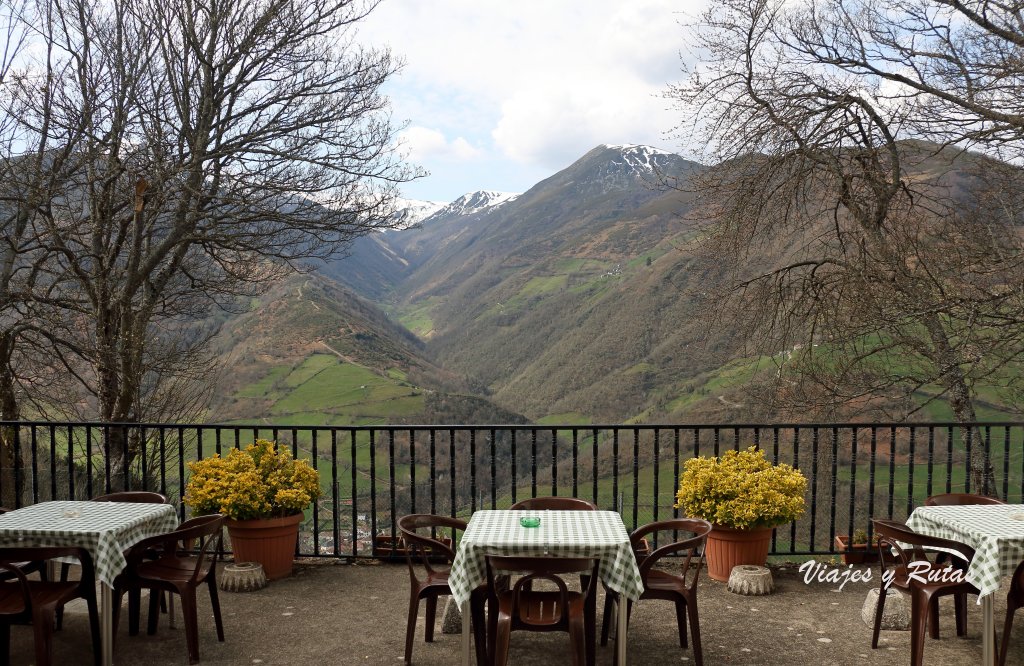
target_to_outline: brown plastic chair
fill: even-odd
[[[547,496],[524,499],[512,504],[509,510],[567,510],[594,511],[598,510],[598,506],[594,503],[580,498],[570,497]],[[585,588],[590,584],[586,574],[582,574],[580,578],[580,585],[581,589]],[[530,584],[527,582],[526,589],[530,590]]]
[[[964,493],[947,493],[930,496],[925,501],[925,506],[954,506],[977,505],[1005,505],[1003,501],[997,498],[983,495]],[[939,552],[935,560],[935,564],[952,564],[957,568],[966,572],[967,567],[965,562],[947,553]],[[966,596],[962,595],[957,598],[957,602],[960,606],[959,612],[963,614],[967,613],[966,606]]]
[[[148,491],[120,491],[94,497],[88,501],[99,502],[151,503],[158,504],[168,504],[167,497],[159,493]],[[60,581],[67,581],[70,570],[70,563],[61,563]],[[63,605],[57,609],[56,628],[60,630],[63,624]],[[138,614],[134,620],[137,627],[138,619]]]
[[[925,501],[925,506],[949,506],[972,505],[1001,505],[1006,503],[997,498],[981,495],[962,493],[948,493],[930,496]]]
[[[1007,658],[1010,638],[1014,614],[1019,608],[1024,607],[1024,561],[1022,561],[1015,570],[1007,597],[1007,607],[1002,640],[999,655],[999,665],[1004,666]]]
[[[583,499],[572,497],[563,497],[551,496],[549,497],[538,497],[521,500],[511,505],[509,510],[598,510],[597,505],[589,501]]]
[[[216,580],[216,566],[222,552],[222,530],[225,516],[215,514],[193,518],[184,522],[175,531],[141,540],[130,548],[126,569],[115,579],[114,628],[116,632],[121,599],[126,591],[129,595],[129,634],[138,634],[138,608],[141,589],[150,589],[150,602],[147,633],[153,635],[157,629],[159,592],[168,592],[180,595],[184,620],[189,664],[199,663],[198,619],[196,597],[196,589],[203,584],[207,586],[211,601],[218,640],[225,641]],[[154,549],[159,553],[157,559],[146,559]]]
[[[683,649],[688,647],[686,620],[688,615],[692,637],[694,662],[699,665],[703,664],[697,598],[697,583],[703,563],[703,548],[712,526],[709,522],[699,519],[673,519],[648,524],[640,527],[631,534],[631,541],[635,554],[645,546],[647,536],[660,532],[689,532],[695,536],[658,547],[637,563],[645,587],[640,599],[658,599],[675,603],[680,645]],[[606,593],[601,638],[601,646],[607,644],[614,603],[618,595],[608,589]],[[680,576],[654,567],[659,560],[668,555],[681,556],[685,553]],[[632,608],[633,601],[628,601],[626,606],[627,624]],[[625,640],[624,636],[615,640]]]
[[[568,631],[573,648],[572,655],[573,666],[583,666],[594,662],[594,588],[598,573],[596,560],[582,558],[521,557],[487,556],[487,581],[492,611],[489,618],[488,635],[488,650],[491,665],[502,666],[507,664],[511,631],[520,630],[544,632],[557,631]],[[559,575],[588,571],[588,585],[580,592],[570,591]],[[495,570],[506,572],[526,573],[509,588],[496,579]],[[546,580],[555,585],[556,590],[533,590],[532,583],[536,580]]]
[[[454,549],[432,536],[439,530],[446,529],[451,530],[451,544],[455,544],[457,531],[464,531],[467,523],[458,519],[430,514],[411,514],[399,518],[398,526],[406,545],[406,559],[410,576],[410,595],[405,648],[405,664],[411,664],[416,622],[421,598],[426,600],[425,642],[433,642],[438,597],[452,595],[448,580],[449,568],[455,557]],[[474,599],[470,606],[478,664],[482,666],[487,663],[485,640],[483,635],[484,625],[482,599],[486,593],[482,587],[473,592]],[[420,534],[417,530],[430,530],[431,536]]]
[[[100,502],[150,503],[161,504],[168,504],[167,497],[157,492],[145,491],[120,491],[106,494],[94,497],[89,501]]]
[[[34,573],[38,573],[40,580],[44,581],[48,579],[46,561],[24,561],[9,563],[15,566],[22,572],[27,575]],[[0,582],[8,581],[16,579],[16,575],[11,572],[5,570],[0,572]],[[0,507],[0,515],[10,512],[12,510],[5,507]]]
[[[929,560],[927,550],[943,548],[958,552],[969,562],[974,556],[974,549],[957,541],[920,534],[903,524],[895,521],[876,519],[871,521],[878,539],[879,557],[881,564],[880,586],[872,636],[872,648],[877,648],[886,595],[885,554],[895,550],[897,562],[892,573],[891,585],[911,594],[911,666],[920,666],[923,662],[924,634],[927,623],[932,638],[939,639],[938,597],[954,595],[957,636],[966,634],[966,594],[978,594],[978,589],[965,581],[948,580],[950,571],[963,571],[952,564]],[[929,570],[914,569],[911,577],[910,562],[929,562]],[[935,580],[922,581],[921,578],[928,578],[930,572],[935,572]],[[911,558],[903,545],[911,545]]]
[[[100,629],[95,592],[94,566],[87,549],[75,547],[0,548],[0,569],[17,582],[0,584],[0,654],[5,664],[9,662],[10,624],[30,622],[33,627],[35,643],[35,665],[48,666],[52,663],[51,646],[55,615],[58,607],[76,598],[83,598],[87,603],[94,661],[98,665],[101,661]],[[75,557],[80,562],[82,574],[79,581],[67,582],[29,581],[17,563],[27,561],[44,562],[59,557]]]

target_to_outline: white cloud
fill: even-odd
[[[640,143],[660,146],[664,144],[663,133],[671,126],[674,119],[663,100],[658,97],[659,90],[634,79],[622,78],[612,90],[601,85],[599,81],[578,81],[573,85],[563,85],[556,81],[545,81],[519,91],[502,105],[502,115],[492,134],[497,147],[510,158],[526,163],[539,163],[550,169],[562,168],[598,144]]]
[[[480,155],[480,151],[462,136],[449,141],[441,131],[421,126],[410,126],[401,133],[400,139],[407,153],[407,158],[414,162],[427,162],[434,159],[444,159],[460,161],[472,160]]]
[[[702,1],[654,0],[590,0],[552,0],[510,3],[493,0],[384,0],[362,31],[362,40],[377,45],[388,45],[408,62],[392,93],[398,115],[408,112],[413,125],[434,127],[448,135],[461,134],[467,143],[527,164],[561,167],[599,143],[664,143],[662,136],[677,123],[660,96],[668,84],[680,78],[679,54],[684,34],[678,23],[701,9]]]
[[[385,87],[395,119],[411,124],[404,134],[409,159],[432,174],[405,187],[408,197],[445,201],[477,189],[523,191],[602,143],[645,143],[671,150],[681,150],[677,139],[665,138],[682,120],[662,96],[669,84],[681,80],[680,52],[688,53],[682,26],[702,10],[709,0],[461,0],[384,0],[359,27],[358,41],[371,47],[388,47],[407,64]]]

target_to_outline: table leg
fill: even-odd
[[[983,629],[983,658],[982,663],[987,666],[990,666],[995,663],[994,628],[994,614],[993,595],[989,594],[982,597]]]
[[[472,666],[470,631],[470,602],[468,599],[460,604],[460,609],[462,625],[462,644],[463,660],[464,666]]]
[[[627,614],[626,607],[628,603],[622,594],[618,594],[616,614],[617,623],[616,628],[615,643],[619,666],[626,666],[627,628]]]
[[[112,607],[113,603],[113,591],[112,587],[105,583],[101,583],[101,601],[100,606],[101,642],[102,662],[103,666],[112,666],[113,638],[113,620],[112,615],[113,611]]]

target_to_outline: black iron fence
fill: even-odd
[[[172,499],[184,519],[187,508],[181,502],[190,462],[265,438],[290,448],[295,456],[310,460],[320,475],[323,495],[307,513],[299,546],[299,555],[354,558],[385,554],[396,535],[396,516],[423,511],[466,517],[479,508],[504,508],[517,500],[540,495],[568,495],[590,499],[603,508],[619,510],[628,527],[679,515],[673,504],[680,474],[686,459],[757,445],[769,459],[798,467],[808,478],[807,513],[798,521],[775,529],[771,554],[796,556],[834,553],[834,536],[870,529],[870,517],[904,518],[929,495],[945,492],[981,492],[1024,503],[1024,423],[979,423],[967,428],[954,423],[900,423],[689,425],[553,425],[350,426],[131,424],[27,422],[0,422],[0,437],[13,454],[0,474],[0,495],[5,503],[19,505],[55,499],[84,499],[116,489],[157,490]]]

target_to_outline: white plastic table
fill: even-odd
[[[459,604],[463,620],[463,662],[468,666],[471,660],[468,605],[471,592],[486,579],[485,555],[543,556],[599,559],[599,576],[608,588],[619,593],[619,599],[637,600],[643,592],[643,585],[627,531],[619,514],[611,511],[555,511],[483,510],[473,514],[459,543],[449,577],[449,582],[455,602]],[[616,647],[620,664],[626,664],[626,612],[622,607],[617,614]],[[540,526],[531,528],[519,524],[522,517],[540,517]]]
[[[967,505],[924,507],[916,508],[907,521],[907,525],[917,532],[928,535],[957,541],[973,548],[976,553],[968,568],[965,580],[979,589],[978,603],[982,604],[983,622],[982,632],[983,647],[982,664],[993,665],[995,658],[993,604],[993,594],[999,587],[1002,579],[1013,574],[1017,566],[1024,558],[1024,504],[1007,505]],[[954,551],[955,556],[962,557],[960,553]]]
[[[74,546],[86,548],[93,559],[97,578],[101,584],[101,598],[100,602],[102,657],[104,666],[112,665],[113,628],[112,623],[113,581],[127,564],[122,551],[143,539],[175,530],[179,522],[173,505],[164,504],[77,501],[50,501],[28,506],[0,515],[0,547],[43,547]]]

